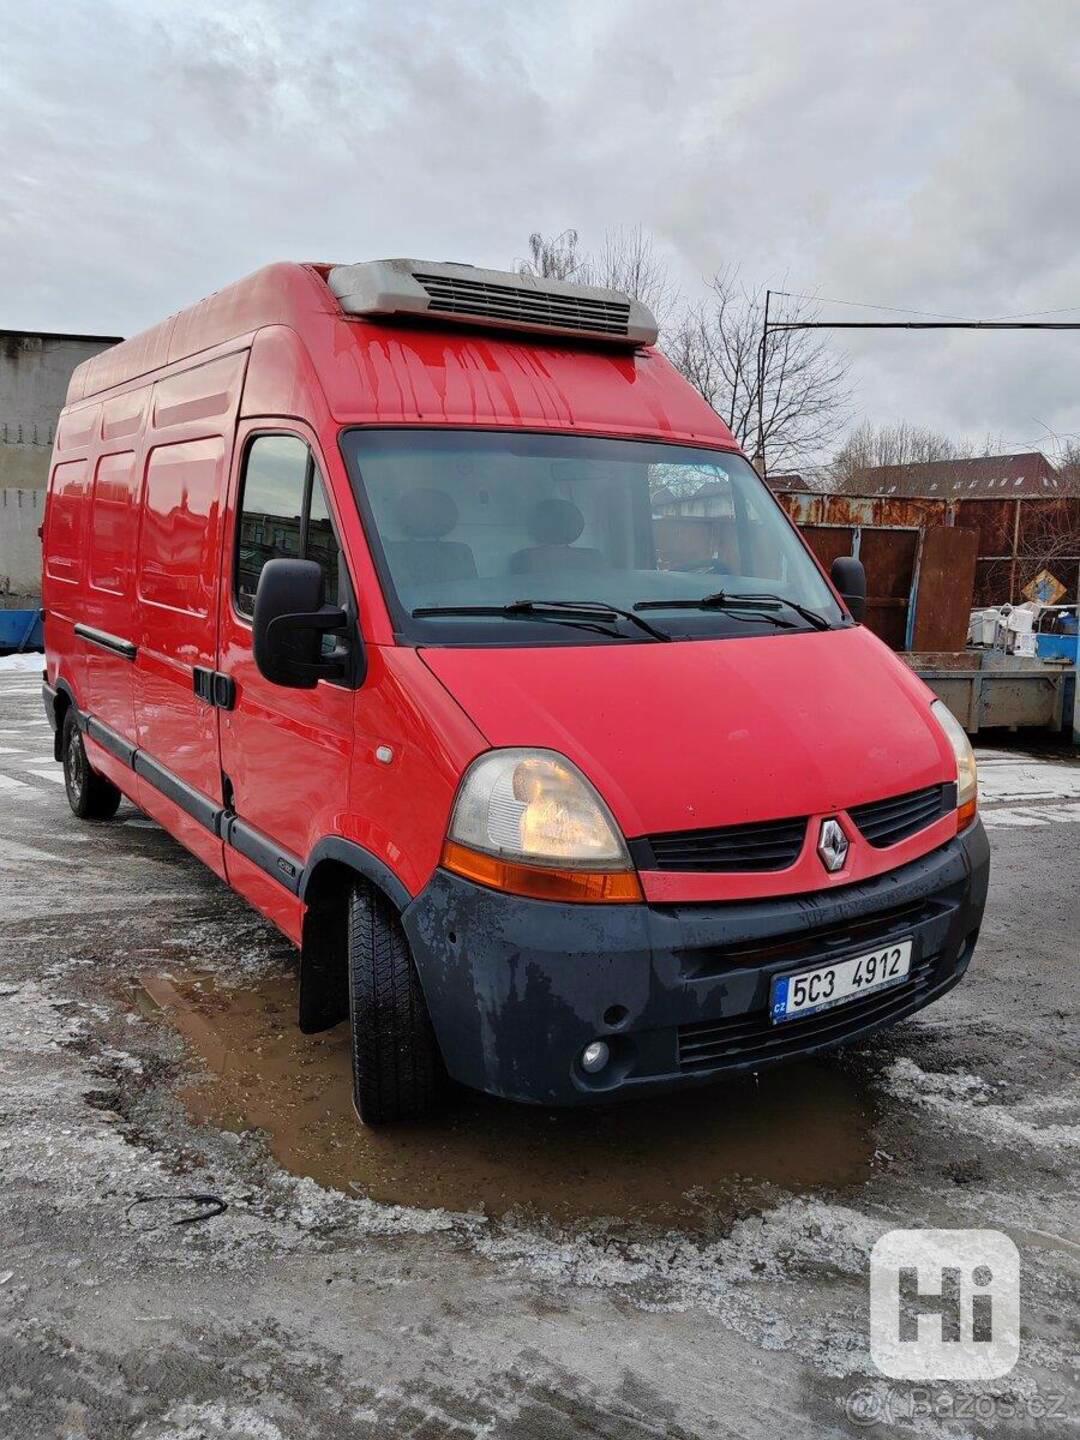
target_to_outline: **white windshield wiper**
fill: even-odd
[[[815,629],[826,630],[831,628],[829,621],[819,613],[787,597],[769,592],[753,593],[731,593],[720,591],[698,598],[677,599],[637,602],[634,610],[690,608],[753,612],[753,617],[765,618],[781,628],[794,628],[789,621],[784,621],[771,612],[783,605],[796,613]]]
[[[655,627],[638,614],[601,601],[537,600],[519,600],[502,605],[472,605],[425,607],[414,609],[411,613],[414,618],[444,615],[459,616],[500,616],[548,619],[563,623],[583,625],[604,634],[611,634],[611,630],[604,630],[599,627],[624,619],[649,636],[651,640],[669,642],[674,637]]]

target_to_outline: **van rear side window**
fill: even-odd
[[[84,546],[88,492],[88,468],[85,460],[76,460],[57,465],[54,472],[49,501],[46,565],[48,576],[75,584],[80,576]]]
[[[147,473],[141,544],[140,595],[152,604],[201,616],[209,615],[215,600],[214,579],[219,530],[220,496],[224,454],[223,439],[216,437],[156,447],[151,453]]]
[[[118,594],[125,594],[129,587],[129,574],[135,549],[137,526],[135,453],[128,452],[103,456],[98,464],[91,507],[90,581],[92,588]]]

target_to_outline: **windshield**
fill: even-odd
[[[601,643],[605,638],[649,640],[648,631],[612,614],[610,622],[564,610],[504,611],[518,602],[588,602],[644,615],[667,639],[814,629],[811,620],[834,626],[846,617],[778,505],[746,460],[732,453],[639,441],[454,429],[450,430],[350,430],[343,435],[343,448],[399,634],[428,643]]]

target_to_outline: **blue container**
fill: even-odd
[[[1037,637],[1037,654],[1041,660],[1065,660],[1075,665],[1077,661],[1078,636],[1056,633],[1040,633]]]
[[[0,653],[44,650],[43,629],[40,609],[0,609]]]

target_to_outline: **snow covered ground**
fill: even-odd
[[[45,658],[41,652],[22,652],[4,655],[0,655],[0,674],[8,673],[35,672],[40,675],[44,668]]]
[[[358,1141],[332,1080],[333,1040],[299,1036],[296,1067],[277,1073],[281,1026],[272,1001],[291,972],[289,947],[206,870],[126,804],[111,825],[83,826],[68,811],[39,697],[40,655],[0,676],[0,1435],[179,1440],[289,1440],[293,1437],[567,1440],[580,1434],[632,1440],[877,1434],[1063,1436],[1056,1418],[1020,1427],[1024,1406],[1076,1405],[1074,1347],[1067,1322],[1080,1301],[1076,1232],[1080,1100],[1077,1096],[1080,766],[995,752],[983,757],[983,803],[995,856],[990,908],[969,977],[939,1004],[856,1053],[710,1091],[662,1110],[640,1108],[638,1124],[598,1111],[592,1133],[556,1114],[524,1107],[454,1107],[441,1125]],[[936,1386],[941,1411],[908,1422],[914,1387],[877,1376],[869,1358],[867,1269],[870,1246],[887,1229],[911,1226],[984,1226],[1007,1231],[1022,1252],[1022,1360],[1003,1381]],[[139,979],[204,976],[197,1061]],[[214,1110],[215,1088],[249,1065],[266,1068],[259,1125],[241,1108]],[[468,1166],[478,1176],[475,1200],[450,1206],[423,1202]],[[266,1027],[250,1054],[230,1049],[242,1002]],[[647,1212],[649,1189],[661,1175],[683,1193],[677,1207]],[[996,1407],[975,1429],[947,1417],[977,1398]],[[877,1430],[854,1422],[856,1399],[897,1420]],[[206,1205],[189,1196],[217,1196],[228,1208],[199,1222],[175,1224]],[[394,1204],[395,1175],[410,1174],[409,1203]],[[613,1150],[604,1132],[622,1125],[624,1137]],[[562,1201],[558,1219],[537,1195]]]

